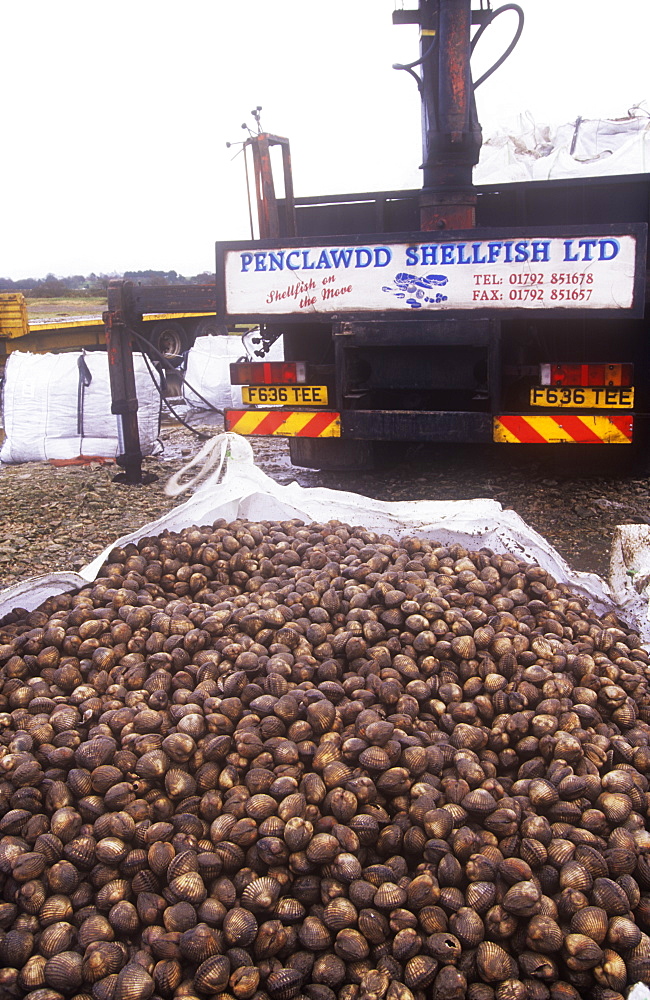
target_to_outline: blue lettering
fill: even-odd
[[[301,267],[299,263],[294,264],[291,262],[291,258],[300,258],[300,251],[295,250],[288,253],[286,257],[286,266],[290,269],[297,270]]]
[[[331,268],[332,266],[328,256],[328,252],[326,249],[322,249],[318,262],[316,266],[317,269],[327,268]]]
[[[383,267],[388,265],[392,258],[392,251],[386,247],[377,247],[374,252],[375,260],[375,267]],[[381,255],[384,255],[384,260],[380,259]]]
[[[480,254],[481,244],[479,243],[472,243],[472,249],[473,253],[471,262],[475,264],[482,264],[487,262],[487,257],[478,255]]]
[[[486,263],[487,259],[483,256],[484,257],[479,257],[479,252],[481,247],[481,243],[473,243],[472,246],[473,252],[472,263],[476,264],[481,263]]]
[[[309,259],[310,250],[302,250],[303,260],[303,269],[314,269],[315,265],[313,261],[310,264]]]
[[[370,250],[365,247],[355,249],[356,261],[356,268],[364,268],[369,266],[372,262],[372,254]],[[365,254],[365,259],[361,257]]]
[[[406,266],[418,266],[418,247],[406,247]]]
[[[346,268],[348,268],[350,264],[353,250],[350,248],[341,249],[337,248],[332,248],[330,251],[330,256],[333,263],[334,267],[338,268],[342,265]]]
[[[265,259],[267,255],[266,252],[257,252],[254,254],[255,260],[255,271],[266,271],[266,266]]]
[[[280,250],[278,251],[271,251],[269,255],[270,271],[278,270],[283,270],[284,266],[284,250]]]
[[[565,240],[564,243],[565,250],[564,259],[566,261],[576,261],[580,258],[577,252],[572,255],[572,248],[573,240]]]
[[[421,253],[421,262],[422,266],[438,265],[438,251],[439,247],[436,245],[425,245],[420,247]]]
[[[471,258],[466,258],[465,255],[466,244],[462,243],[458,243],[458,264],[467,264],[471,263]]]
[[[547,240],[543,241],[532,241],[532,255],[531,260],[534,262],[539,261],[548,262],[550,259],[549,253],[550,241]]]
[[[511,263],[513,259],[512,256],[512,252],[513,242],[508,241],[503,244],[505,249],[505,253],[504,262]]]
[[[585,261],[589,261],[593,260],[593,254],[592,252],[598,244],[598,240],[594,239],[584,239],[579,241],[579,246],[584,248],[584,253],[582,259]]]
[[[600,239],[598,242],[600,246],[599,260],[612,260],[617,256],[620,250],[620,242],[616,239],[610,238],[608,239]],[[608,255],[606,252],[606,247],[610,247],[611,251]]]
[[[253,259],[253,255],[250,253],[243,253],[240,255],[242,267],[241,268],[242,272],[246,272],[249,268],[252,263]]]
[[[441,264],[454,264],[454,256],[455,244],[443,244],[441,247],[442,256],[441,257]]]
[[[526,262],[529,258],[528,241],[520,241],[515,244],[515,262]]]
[[[503,244],[500,242],[496,241],[494,242],[488,242],[488,263],[494,263],[499,258]]]

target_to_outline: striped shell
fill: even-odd
[[[115,992],[115,1000],[146,1000],[153,995],[155,987],[154,980],[143,967],[135,963],[128,963],[117,976]]]
[[[201,903],[207,896],[207,890],[201,876],[196,871],[189,871],[173,879],[169,883],[169,890],[178,901],[185,901],[197,905]]]
[[[171,881],[187,873],[194,873],[198,872],[198,861],[197,854],[193,851],[187,850],[176,854],[170,862],[166,870],[168,880]]]
[[[300,991],[303,979],[302,975],[297,969],[286,968],[270,974],[266,982],[266,989],[270,997],[274,1000],[292,1000]]]
[[[31,990],[40,987],[45,986],[46,982],[45,977],[45,966],[48,960],[43,955],[32,955],[25,963],[19,973],[18,978],[18,985],[25,990]]]
[[[478,972],[483,980],[490,983],[516,978],[517,974],[517,965],[514,959],[504,948],[492,941],[484,941],[479,944],[477,949],[476,958]]]
[[[114,904],[110,909],[108,913],[108,920],[112,928],[120,935],[130,936],[136,932],[139,926],[140,922],[138,913],[134,905],[130,901],[122,900]]]
[[[61,951],[47,960],[44,969],[45,980],[48,985],[56,989],[60,989],[66,992],[77,989],[83,983],[83,960],[80,953],[72,951]]]
[[[484,927],[483,922],[480,917],[475,911],[468,907],[462,907],[457,911],[449,916],[449,929],[453,935],[457,938],[464,947],[470,948],[476,947],[484,938]]]
[[[603,908],[595,906],[587,906],[577,911],[571,918],[570,927],[572,932],[588,936],[600,945],[604,941],[607,934],[609,921],[606,911]]]
[[[56,894],[47,898],[38,912],[39,923],[43,928],[53,923],[61,921],[70,921],[74,911],[68,895]]]
[[[253,943],[256,937],[258,929],[258,923],[253,913],[241,907],[235,907],[227,912],[223,920],[222,929],[228,946],[236,946],[244,948]]]
[[[305,908],[299,900],[288,897],[284,897],[279,899],[273,911],[274,917],[278,919],[284,924],[291,924],[302,921],[305,916],[306,912]]]
[[[73,944],[76,938],[76,932],[73,925],[65,921],[61,921],[48,925],[41,934],[39,944],[39,952],[47,958],[49,958],[63,951],[67,951]]]
[[[438,968],[438,962],[431,956],[421,954],[413,957],[407,961],[404,970],[404,983],[409,989],[417,991],[424,990],[434,982]]]
[[[120,972],[126,962],[126,955],[124,947],[115,942],[98,941],[89,943],[83,955],[83,978],[85,982],[93,983]]]
[[[211,994],[220,992],[226,989],[230,975],[230,962],[226,955],[213,955],[199,965],[194,976],[194,985],[199,992]]]
[[[610,917],[619,915],[624,917],[629,911],[629,900],[622,887],[612,880],[608,878],[596,878],[594,881],[591,897],[593,903],[598,906],[602,907]]]
[[[298,937],[300,941],[308,950],[313,951],[322,950],[329,947],[332,942],[332,935],[326,925],[318,918],[314,916],[307,916],[298,930]]]
[[[254,913],[261,913],[272,910],[277,902],[281,889],[280,884],[276,879],[265,876],[253,880],[246,886],[241,895],[242,905]]]
[[[377,890],[374,897],[374,906],[380,909],[386,909],[391,910],[397,907],[403,906],[406,902],[408,897],[406,890],[402,888],[393,882],[386,881]]]
[[[383,748],[378,746],[370,746],[359,754],[358,760],[360,765],[370,771],[375,771],[379,772],[387,770],[392,765],[389,756]]]
[[[323,921],[328,928],[332,930],[340,930],[344,928],[355,924],[358,916],[356,908],[350,900],[344,897],[338,897],[330,902],[325,909],[323,916]]]

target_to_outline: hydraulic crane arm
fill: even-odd
[[[420,25],[420,58],[414,63],[394,67],[409,71],[416,79],[422,100],[423,184],[420,207],[420,225],[422,230],[474,228],[476,195],[472,183],[472,169],[478,161],[482,140],[471,75],[470,60],[474,45],[487,26],[498,14],[511,9],[519,13],[520,21],[516,35],[508,49],[482,79],[486,78],[511,52],[521,33],[523,14],[517,4],[510,4],[493,11],[481,1],[480,9],[472,10],[472,0],[420,0],[418,10],[395,11],[394,23],[416,23]],[[472,24],[480,24],[479,30],[472,41]],[[417,65],[420,75],[413,70]]]

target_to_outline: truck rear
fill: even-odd
[[[631,444],[641,434],[648,411],[648,320],[645,307],[645,251],[649,205],[649,175],[501,185],[477,190],[475,230],[435,232],[417,230],[419,192],[386,192],[296,201],[297,238],[218,245],[218,302],[224,305],[223,322],[260,322],[268,339],[284,335],[285,364],[234,364],[231,379],[242,402],[226,414],[227,427],[239,433],[288,436],[293,463],[318,467],[354,467],[369,460],[373,441],[420,442]]]
[[[420,0],[417,9],[396,11],[393,20],[420,25],[420,58],[402,68],[416,78],[423,108],[423,189],[293,199],[287,141],[263,134],[251,135],[261,240],[217,244],[217,310],[220,323],[258,323],[267,341],[284,336],[285,364],[234,364],[231,377],[237,401],[226,414],[226,428],[242,434],[287,436],[293,463],[322,468],[356,468],[370,461],[374,442],[462,442],[512,444],[633,444],[642,432],[649,410],[647,315],[645,305],[646,245],[649,210],[650,175],[584,178],[475,187],[471,176],[482,146],[474,93],[483,78],[473,85],[469,57],[481,33],[506,9],[520,17],[514,42],[523,28],[523,11],[512,2],[494,11],[487,2],[474,9],[471,0]],[[283,142],[285,198],[276,202],[270,168],[269,145]]]

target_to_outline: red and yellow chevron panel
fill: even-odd
[[[341,421],[339,412],[309,411],[274,410],[225,410],[225,429],[245,436],[256,435],[267,435],[316,438],[341,436]]]
[[[633,437],[633,418],[630,414],[592,415],[565,414],[550,415],[502,415],[494,417],[493,440],[499,443],[522,443],[543,444],[547,443],[570,444],[631,444]]]

